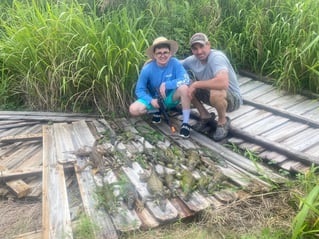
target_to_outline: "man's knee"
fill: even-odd
[[[212,106],[226,105],[224,104],[226,103],[227,105],[227,94],[225,90],[214,90],[210,91],[210,102]]]

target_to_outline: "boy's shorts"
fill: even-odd
[[[169,109],[176,107],[180,102],[180,100],[176,100],[176,101],[173,100],[173,96],[176,90],[172,90],[172,92],[171,90],[165,99],[164,98],[164,103],[168,110]],[[148,103],[144,100],[143,99],[139,99],[136,101],[143,103],[146,107],[148,111],[150,111],[157,110],[157,109],[153,107],[150,103]]]

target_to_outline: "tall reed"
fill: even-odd
[[[3,25],[5,32],[0,44],[1,59],[3,63],[2,82],[14,82],[4,89],[9,90],[33,109],[54,111],[97,109],[101,112],[105,111],[118,112],[119,108],[126,109],[128,98],[132,97],[132,89],[138,75],[138,71],[144,59],[143,52],[147,45],[147,37],[152,31],[151,21],[142,28],[137,27],[138,23],[138,17],[132,19],[124,8],[99,17],[93,11],[89,13],[84,11],[84,6],[76,3],[61,3],[53,5],[45,5],[45,9],[34,1],[29,4],[15,1],[13,7],[7,11],[7,21]]]
[[[319,92],[318,86],[319,32],[319,2],[314,0],[299,1],[295,0],[282,1],[278,0],[266,1],[262,0],[256,1],[245,0],[247,1],[229,0],[231,1],[219,1],[223,11],[223,21],[220,31],[214,34],[221,36],[225,42],[231,42],[231,44],[224,44],[225,49],[229,51],[238,68],[244,68],[261,75],[273,77],[277,86],[293,92],[297,92],[303,89],[307,89],[317,93]]]

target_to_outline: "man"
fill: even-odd
[[[219,141],[225,138],[228,134],[230,126],[230,119],[226,116],[226,112],[230,112],[238,109],[243,102],[235,72],[231,64],[225,54],[220,51],[211,48],[211,45],[207,37],[204,33],[195,33],[190,40],[190,46],[193,54],[181,62],[187,71],[191,71],[197,81],[194,81],[189,87],[189,95],[194,106],[198,109],[201,119],[200,128],[204,128],[208,122],[212,120],[210,114],[202,104],[201,101],[215,108],[218,114],[217,127],[213,135],[214,140]]]
[[[180,129],[180,136],[187,138],[190,136],[189,116],[190,116],[190,99],[188,93],[188,88],[190,81],[188,74],[180,62],[173,55],[178,51],[178,45],[176,41],[168,40],[164,37],[159,37],[154,40],[152,45],[146,50],[146,54],[151,60],[144,65],[140,73],[135,90],[136,95],[138,99],[129,106],[129,111],[132,116],[139,116],[147,113],[154,112],[152,122],[157,123],[161,123],[161,116],[159,110],[158,93],[163,97],[167,109],[172,108],[181,103],[182,106],[183,122]]]

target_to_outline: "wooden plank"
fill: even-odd
[[[291,160],[287,160],[280,164],[280,167],[285,170],[289,172],[297,172],[304,173],[309,169],[309,165],[308,167],[300,167],[300,162],[298,162]],[[300,168],[302,169],[299,169]]]
[[[49,126],[44,126],[43,129],[43,185],[42,208],[42,223],[43,239],[68,238],[73,238],[71,224],[70,213],[68,204],[67,191],[65,181],[63,165],[57,163],[57,159],[55,141],[52,137],[53,135],[53,128]]]
[[[238,166],[239,167],[244,171],[241,172],[246,172],[246,171],[256,175],[264,174],[262,176],[266,176],[271,179],[278,183],[285,181],[285,179],[281,176],[277,174],[265,167],[260,164],[256,163],[253,162],[244,157],[237,154],[217,143],[203,135],[197,132],[193,131],[192,134],[192,138],[202,145],[210,149],[217,154],[220,155],[228,162]]]
[[[192,192],[190,198],[187,200],[186,200],[182,197],[179,198],[187,205],[189,209],[195,212],[199,212],[203,210],[208,208],[210,205],[210,201],[208,200],[201,194],[197,191],[193,191],[195,192]]]
[[[274,90],[253,99],[253,101],[261,104],[268,104],[268,103],[273,101],[283,96],[285,92],[283,91],[279,91],[281,90],[274,89]]]
[[[263,85],[259,87],[255,90],[249,91],[245,93],[242,93],[243,98],[246,99],[252,100],[268,93],[269,93],[274,90],[274,87],[271,86],[266,84],[263,84]]]
[[[319,163],[319,158],[317,157],[310,157],[304,153],[296,150],[288,145],[279,144],[269,140],[263,137],[261,137],[257,135],[252,135],[237,128],[231,127],[231,132],[234,136],[239,137],[239,136],[244,139],[253,142],[255,142],[261,145],[266,148],[270,148],[271,150],[276,151],[289,157],[294,160],[296,160],[302,162],[306,164],[317,163]]]
[[[241,84],[240,87],[241,94],[244,95],[252,91],[256,91],[260,88],[258,87],[263,87],[265,84],[261,82],[257,81],[250,81],[244,84]]]
[[[241,128],[242,129],[260,120],[268,117],[271,116],[271,113],[261,110],[253,110],[235,119],[231,118],[231,124],[235,127]]]
[[[298,104],[292,106],[286,109],[291,113],[294,114],[301,115],[305,114],[305,113],[313,110],[318,108],[319,106],[319,102],[316,100],[309,100],[311,99],[307,100]]]
[[[290,147],[298,151],[303,151],[309,148],[313,145],[315,146],[319,144],[319,129],[307,128],[307,129],[281,142],[281,143]]]
[[[20,180],[15,180],[9,181],[5,184],[13,191],[13,193],[19,198],[25,197],[31,190],[31,187],[26,183],[23,180],[19,179]]]
[[[244,100],[244,103],[255,107],[261,109],[259,110],[264,110],[283,117],[288,118],[293,121],[294,121],[306,124],[309,126],[316,128],[319,128],[319,122],[317,121],[312,120],[312,119],[301,116],[300,115],[292,114],[288,111],[283,109],[277,108],[269,107],[266,105],[257,103],[253,101],[250,101]]]
[[[17,168],[26,161],[28,161],[39,149],[39,144],[23,144],[14,150],[16,151],[14,152],[8,156],[9,161],[8,162],[6,165],[9,169],[16,168]],[[39,161],[37,165],[40,165],[41,161],[40,163]]]
[[[52,112],[30,111],[0,111],[0,120],[25,120],[23,119],[30,121],[34,120],[41,121],[63,122],[69,122],[86,119],[99,118],[99,116],[95,115],[80,113],[70,113]]]
[[[238,82],[240,86],[249,82],[252,81],[252,78],[243,76],[241,75],[237,75]]]
[[[251,106],[243,104],[238,110],[232,112],[228,112],[227,115],[231,120],[233,120],[237,119],[237,118],[242,116],[245,115],[251,111],[253,111],[255,108]]]
[[[32,134],[16,135],[12,135],[0,137],[0,142],[3,143],[9,143],[19,141],[37,140],[42,140],[42,133],[34,133]]]
[[[285,95],[278,98],[277,98],[269,102],[268,101],[268,105],[275,108],[284,109],[288,108],[297,104],[300,103],[304,102],[306,98],[304,96],[298,95]]]
[[[142,208],[136,211],[136,212],[140,219],[142,223],[141,228],[141,229],[148,230],[151,228],[154,228],[159,226],[160,224],[161,223],[157,220],[156,219],[147,208],[143,207]]]
[[[304,117],[315,120],[315,121],[319,122],[319,104],[318,107],[313,110],[305,112],[303,115]]]
[[[277,127],[272,130],[268,130],[268,131],[261,134],[259,135],[266,138],[272,141],[280,142],[290,137],[299,133],[300,132],[305,130],[309,126],[296,122],[290,121]]]
[[[34,177],[32,178],[26,178],[25,180],[31,188],[31,190],[26,196],[26,198],[31,199],[37,199],[41,198],[42,194],[42,187],[43,189],[42,182],[42,177]]]
[[[100,238],[117,239],[118,237],[116,229],[113,224],[110,216],[105,210],[99,209],[95,206],[98,204],[95,194],[96,183],[94,178],[91,172],[91,166],[84,167],[85,161],[78,159],[75,165],[75,170],[81,195],[83,205],[85,212],[92,221],[93,225],[96,225],[97,228],[94,228],[95,238]]]
[[[311,156],[318,157],[319,157],[319,145],[314,145],[310,148],[309,148],[303,152]]]
[[[239,144],[236,144],[240,149],[244,150],[248,150],[255,154],[261,153],[261,152],[265,150],[262,146],[249,142],[243,142]]]
[[[119,205],[120,206],[117,206],[115,210],[118,213],[111,214],[112,220],[115,226],[118,231],[125,232],[134,230],[138,230],[141,227],[142,223],[134,209],[130,210],[129,210],[126,204],[122,201],[121,201]],[[104,179],[106,179],[107,183],[110,184],[118,183],[119,181],[118,179],[112,170],[109,170],[106,175]],[[115,189],[115,194],[118,195],[120,194],[120,189],[119,187],[116,191]]]
[[[267,151],[262,152],[259,156],[264,159],[268,161],[269,161],[270,164],[279,164],[287,160],[288,159],[287,156],[280,154],[278,152],[266,150]]]
[[[21,128],[31,128],[35,126],[40,126],[41,124],[41,122],[39,121],[30,121],[32,122],[28,121],[30,122],[19,122],[14,124],[12,123],[8,124],[4,125],[6,124],[1,124],[0,126],[0,130],[7,130]]]
[[[283,117],[272,115],[271,116],[261,119],[252,124],[251,124],[246,127],[239,126],[243,129],[243,130],[250,133],[250,134],[259,135],[270,130],[275,129],[281,125],[282,125],[290,120],[288,119]]]
[[[43,151],[42,144],[34,143],[34,145],[37,145],[37,148],[35,148],[32,155],[25,160],[19,163],[19,164],[16,168],[16,170],[23,170],[26,168],[34,168],[38,167],[42,165],[43,153]]]
[[[72,163],[76,162],[76,155],[75,157],[74,153],[76,150],[73,143],[72,132],[71,125],[66,123],[56,123],[54,124],[53,125],[53,131],[54,139],[56,147],[56,151],[57,159],[59,163]]]
[[[96,139],[93,135],[89,128],[87,124],[84,120],[80,120],[72,123],[73,129],[72,131],[74,135],[77,142],[76,148],[75,150],[81,149],[87,147],[93,147],[94,143],[95,143]]]
[[[183,219],[189,217],[190,217],[194,215],[194,212],[190,210],[188,206],[179,198],[177,197],[173,197],[175,198],[171,198],[170,201],[175,208],[177,209],[179,216],[179,218]]]
[[[42,176],[42,166],[37,166],[39,167],[29,168],[25,168],[22,170],[18,169],[8,170],[5,171],[0,173],[0,181],[4,181],[15,180],[31,176]]]

